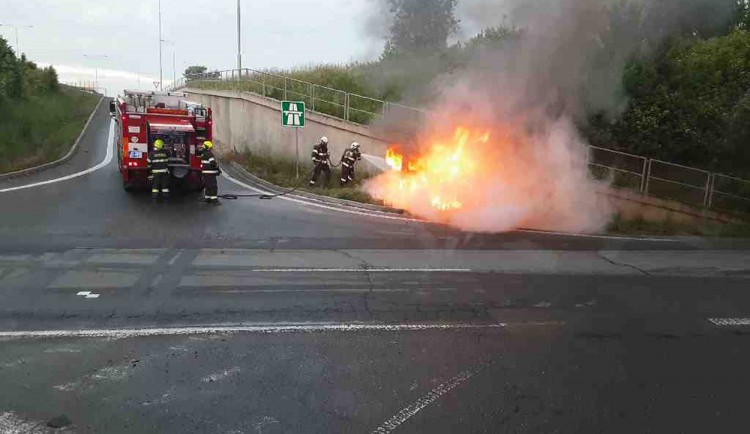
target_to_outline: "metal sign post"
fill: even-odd
[[[295,128],[296,166],[295,164],[296,178],[299,179],[299,129],[305,127],[305,103],[302,101],[281,101],[282,111],[282,127]]]

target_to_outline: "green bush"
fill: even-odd
[[[622,117],[610,123],[596,116],[592,117],[590,136],[595,145],[615,147],[624,151],[682,164],[750,178],[750,73],[750,31],[736,30],[729,35],[705,40],[695,38],[670,41],[661,54],[649,59],[634,60],[626,68],[623,77],[626,93],[631,99]]]
[[[63,86],[60,91],[42,96],[30,96],[20,100],[8,100],[0,104],[0,156],[0,173],[12,171],[34,166],[60,158],[67,152],[81,131],[86,121],[100,97]]]

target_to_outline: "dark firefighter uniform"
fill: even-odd
[[[221,172],[217,162],[212,152],[213,144],[210,142],[205,142],[201,156],[202,162],[202,174],[204,182],[205,194],[205,201],[209,203],[218,203],[218,192],[217,177]]]
[[[163,149],[163,143],[159,145],[155,145],[154,149],[148,154],[147,161],[152,177],[152,196],[155,198],[161,198],[169,195],[169,175],[168,171],[169,151]]]
[[[340,182],[342,187],[349,183],[354,182],[355,172],[355,167],[357,161],[361,160],[361,151],[357,148],[351,148],[344,151],[341,161],[341,175]]]
[[[324,185],[328,186],[331,176],[331,172],[329,164],[330,155],[327,144],[322,141],[316,145],[315,145],[311,155],[314,166],[314,171],[312,177],[309,182],[309,186],[315,186],[322,171],[325,177]]]

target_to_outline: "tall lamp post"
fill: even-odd
[[[164,39],[160,42],[166,43],[172,46],[173,50],[173,81],[172,85],[173,91],[176,84],[176,43],[170,40],[164,40]]]
[[[94,55],[84,54],[84,57],[90,59],[109,59],[108,55]],[[98,89],[98,64],[95,63],[95,80],[94,87]]]
[[[158,0],[158,12],[159,44],[159,71],[160,76],[159,85],[159,90],[162,91],[163,89],[163,85],[162,52],[162,33],[161,4],[161,0]]]
[[[242,65],[241,54],[241,0],[237,0],[237,65],[238,73],[241,74]]]
[[[19,50],[19,42],[18,31],[19,27],[22,28],[34,28],[34,26],[32,25],[21,25],[21,26],[10,24],[0,24],[0,27],[10,27],[14,28],[15,34],[16,56],[20,58],[21,54]]]

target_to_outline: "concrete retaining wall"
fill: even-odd
[[[700,225],[709,222],[725,224],[729,223],[746,224],[750,221],[747,216],[720,212],[691,206],[675,201],[647,196],[626,190],[614,189],[607,189],[600,192],[608,197],[609,201],[621,214],[626,219],[642,218],[649,221],[667,221],[682,224]]]
[[[294,157],[296,153],[294,129],[281,127],[281,105],[279,101],[252,93],[244,92],[194,89],[189,88],[182,90],[189,95],[189,99],[212,109],[214,122],[214,138],[220,151],[228,151],[234,149],[241,151],[246,150],[279,156]],[[370,128],[319,113],[307,112],[306,127],[299,130],[299,151],[301,161],[309,161],[313,145],[323,136],[328,136],[333,163],[338,162],[345,148],[355,141],[361,143],[363,153],[378,156],[384,156],[389,142],[375,134]],[[364,158],[360,167],[365,171],[375,171]]]

